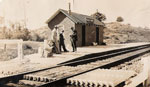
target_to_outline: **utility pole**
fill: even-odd
[[[2,21],[3,23],[2,28],[3,26],[3,31],[4,37],[6,34],[6,26],[5,21],[6,23],[5,19],[6,21],[5,14],[5,7],[3,5],[3,16]],[[6,51],[7,45],[6,47],[6,42],[4,45],[4,51]],[[5,37],[5,39],[6,39],[6,38]]]
[[[96,10],[97,14],[99,12],[97,8]]]
[[[3,19],[2,23],[3,21],[3,29],[5,26],[5,21],[6,23],[5,19],[6,21],[5,16],[5,7],[3,5],[3,16],[2,21]]]
[[[26,28],[27,24],[26,21],[27,23],[26,17],[27,19],[26,14],[26,0],[22,0],[25,2],[23,2],[24,14],[24,27],[26,30],[27,26]]]
[[[74,4],[74,0],[73,1],[73,6]]]

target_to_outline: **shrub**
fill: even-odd
[[[97,12],[93,14],[92,17],[93,17],[100,21],[105,21],[106,20],[106,16],[102,13]]]
[[[29,40],[34,41],[38,41],[39,39],[39,38],[38,34],[37,34],[33,32],[32,31],[29,35]]]
[[[16,29],[16,30],[12,32],[12,36],[11,39],[19,39],[28,40],[29,38],[29,31],[26,29]]]
[[[123,22],[125,20],[120,16],[118,17],[117,17],[116,21],[119,22]]]

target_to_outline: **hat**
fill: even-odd
[[[58,28],[57,24],[56,26],[55,24],[54,28]]]
[[[71,29],[74,29],[74,27],[71,27]]]
[[[75,31],[75,28],[73,27],[70,28],[72,29],[70,30]]]
[[[75,30],[74,27],[71,27],[71,30],[74,31]]]

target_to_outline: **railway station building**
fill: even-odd
[[[71,44],[70,41],[70,36],[72,32],[71,27],[74,27],[76,29],[78,37],[77,46],[79,47],[83,46],[87,46],[92,45],[93,41],[94,42],[98,44],[102,44],[103,42],[103,35],[104,23],[99,21],[99,20],[96,19],[91,16],[84,15],[82,14],[76,13],[69,11],[61,9],[58,10],[58,11],[54,13],[55,14],[51,16],[46,22],[51,30],[55,28],[54,27],[56,24],[59,28],[59,30],[63,29],[65,31],[64,34],[66,47],[67,47]]]

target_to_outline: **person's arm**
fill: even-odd
[[[58,42],[60,40],[59,35],[60,37],[60,33],[57,28],[56,34],[57,32],[57,37],[56,35]]]
[[[76,31],[76,41],[78,41],[78,35]]]
[[[51,36],[51,40],[54,41],[54,31],[52,31]]]

